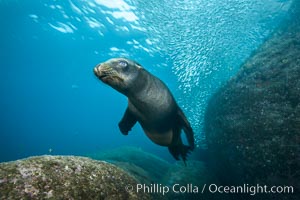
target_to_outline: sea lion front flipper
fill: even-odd
[[[188,143],[189,143],[190,150],[193,150],[194,148],[194,133],[191,126],[186,117],[180,108],[178,111],[178,115],[179,121],[186,135]]]
[[[137,121],[136,117],[133,115],[131,111],[127,108],[122,119],[121,120],[118,125],[120,130],[122,134],[127,135],[128,135],[128,133],[135,124]]]

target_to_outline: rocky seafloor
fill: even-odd
[[[121,147],[121,148],[90,154],[91,158],[75,156],[48,156],[50,155],[32,157],[10,162],[0,163],[0,199],[54,199],[82,199],[86,200],[95,199],[115,200],[132,199],[156,199],[160,200],[167,199],[196,199],[204,196],[199,191],[196,193],[189,192],[177,193],[172,191],[173,184],[179,184],[177,189],[182,186],[188,190],[188,184],[201,187],[205,183],[216,183],[215,178],[209,171],[203,162],[197,161],[189,160],[186,167],[182,162],[169,163],[161,159],[138,148],[130,147]],[[170,191],[162,195],[162,193],[153,187],[160,188],[168,186]],[[137,184],[145,184],[149,189],[137,191]]]
[[[93,160],[85,157],[65,156],[37,156],[15,161],[3,163],[0,164],[0,199],[7,200],[11,199],[15,200],[24,199],[53,199],[57,200],[66,199],[81,199],[85,200],[94,199],[109,199],[113,200],[122,199],[150,199],[150,196],[146,193],[137,193],[133,191],[127,191],[126,188],[129,185],[136,185],[137,181],[126,172],[115,166],[106,162]]]
[[[263,199],[299,199],[300,185],[300,73],[300,1],[294,1],[290,11],[289,19],[283,22],[280,28],[244,63],[239,72],[212,97],[206,110],[205,123],[205,130],[209,153],[210,163],[211,168],[223,184],[258,184],[270,186],[293,186],[295,194],[268,194]]]
[[[161,192],[151,192],[151,199],[179,199],[183,200],[188,199],[197,199],[201,198],[218,199],[221,197],[217,195],[212,195],[208,193],[202,194],[201,191],[203,184],[218,183],[216,178],[207,167],[205,163],[201,161],[195,160],[191,157],[187,162],[187,166],[184,165],[183,161],[179,161],[172,163],[170,163],[152,154],[146,152],[139,148],[133,147],[121,147],[116,149],[95,153],[88,156],[98,160],[104,160],[113,164],[123,169],[135,178],[140,183],[148,185],[146,186],[157,185],[164,188],[166,186],[171,190],[163,196]],[[184,192],[174,192],[172,187],[176,184],[178,184],[177,190],[181,187],[187,190]],[[199,190],[194,192],[190,190],[195,186]]]
[[[127,146],[118,148],[99,152],[88,155],[90,157],[97,160],[104,160],[113,164],[132,174],[136,179],[143,183],[159,182],[164,177],[166,172],[167,172],[171,165],[170,163],[152,154],[146,152],[139,148]]]

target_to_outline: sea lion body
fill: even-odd
[[[115,58],[99,64],[94,69],[94,73],[100,80],[109,85],[124,95],[128,97],[128,106],[123,117],[119,123],[120,131],[126,136],[136,122],[139,122],[147,136],[155,143],[162,146],[167,146],[170,152],[177,161],[180,155],[185,162],[188,153],[194,149],[194,133],[189,123],[184,114],[177,104],[173,96],[167,86],[159,79],[151,74],[136,62],[122,58]],[[183,144],[180,136],[182,128],[186,134],[189,146]]]

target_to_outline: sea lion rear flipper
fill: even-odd
[[[191,126],[186,117],[180,108],[178,111],[179,124],[180,123],[184,131],[187,138],[188,143],[189,143],[190,150],[193,150],[194,148],[194,133]]]
[[[169,146],[168,149],[169,151],[176,160],[179,160],[179,157],[180,155],[183,161],[185,166],[186,166],[186,162],[188,154],[190,153],[191,149],[190,147],[181,143],[182,144],[179,144],[175,146]]]
[[[122,134],[127,135],[128,135],[128,133],[135,124],[137,121],[136,117],[132,114],[128,108],[127,108],[122,119],[121,120],[118,125],[120,130]]]

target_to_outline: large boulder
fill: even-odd
[[[113,200],[134,199],[150,199],[149,195],[145,193],[135,193],[133,188],[137,183],[137,181],[121,169],[111,164],[105,162],[92,160],[88,158],[71,156],[39,156],[11,162],[0,163],[0,199],[51,199],[55,200],[68,199],[82,199],[86,200],[93,199],[109,199]]]
[[[269,186],[276,185],[286,185],[294,187],[294,193],[300,192],[300,86],[300,1],[295,0],[291,8],[290,16],[272,37],[261,46],[242,67],[238,74],[234,77],[212,97],[206,110],[205,123],[205,129],[210,157],[210,164],[222,182],[228,184],[265,184]]]

